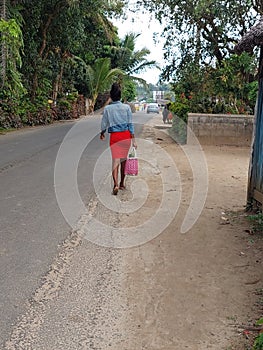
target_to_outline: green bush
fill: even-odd
[[[256,104],[257,97],[258,91],[258,82],[257,80],[252,82],[248,84],[247,83],[248,96],[249,102],[251,106],[255,106]]]
[[[18,105],[16,101],[7,99],[5,100],[1,100],[0,103],[0,127],[4,129],[14,128],[18,128],[22,126],[22,120],[20,116],[17,112],[17,109]]]
[[[188,113],[190,109],[189,105],[187,103],[179,102],[173,102],[168,105],[169,110],[173,113],[173,118],[172,127],[169,132],[171,136],[177,143],[184,144],[186,143],[187,135],[187,125]]]
[[[65,96],[65,98],[66,100],[71,102],[72,103],[76,102],[77,101],[79,96],[78,93],[79,92],[74,92],[76,91],[69,93]]]
[[[263,350],[263,333],[260,333],[258,337],[257,336],[254,342],[253,350]],[[262,325],[263,323],[263,318],[262,318],[257,321],[256,325]]]
[[[15,115],[16,114],[9,113],[5,111],[0,107],[0,128],[5,129],[19,128],[22,127],[22,122],[19,116]]]
[[[253,350],[263,350],[263,333],[261,333],[255,340],[253,348]]]
[[[61,120],[77,118],[84,113],[85,100],[79,95],[73,93],[59,99],[56,106],[49,106],[47,99],[38,99],[33,103],[26,97],[21,101],[16,102],[15,100],[0,100],[0,128],[6,129],[19,128],[25,125],[33,126],[38,125],[43,125],[51,123],[55,120]]]
[[[249,215],[248,218],[252,223],[252,228],[255,233],[263,233],[263,213],[261,212],[258,213],[253,215]]]
[[[190,110],[189,106],[187,103],[177,102],[171,102],[169,105],[169,110],[175,114],[179,118],[186,123],[187,123],[187,119],[188,113]]]

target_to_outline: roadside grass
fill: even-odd
[[[247,216],[249,222],[250,222],[251,226],[251,230],[252,234],[256,235],[257,238],[262,239],[263,235],[263,215],[262,210],[258,212]],[[258,335],[255,337],[253,346],[252,350],[263,350],[263,317],[262,317],[254,324],[257,326],[261,326],[261,329]],[[261,310],[262,312],[263,300],[263,288],[257,291],[259,292],[257,293],[260,297],[258,304],[259,313]]]
[[[252,231],[255,235],[256,234],[262,235],[263,233],[263,213],[261,212],[256,213],[251,215],[247,215],[249,216],[247,217],[250,222],[252,226]]]
[[[263,328],[261,328],[261,330],[259,334],[255,339],[253,347],[253,350],[263,350]],[[257,321],[256,324],[258,326],[262,326],[263,324],[263,317]]]
[[[16,128],[11,128],[7,129],[0,127],[0,135],[3,134],[7,134],[5,133],[11,132],[17,130]]]
[[[246,239],[248,243],[258,246],[258,248],[262,250],[263,228],[263,215],[262,210],[258,210],[254,212],[249,213],[243,210],[237,212],[231,211],[225,212],[224,214],[228,219],[227,223],[232,223],[243,222],[248,224],[248,228],[244,231],[249,235]],[[259,288],[255,290],[255,294],[257,295],[258,299],[255,305],[257,317],[253,323],[254,333],[253,331],[247,332],[249,335],[247,338],[247,343],[239,347],[239,348],[231,346],[225,350],[263,350],[263,288]],[[228,318],[229,321],[235,321],[234,316]],[[246,336],[246,329],[244,332]]]

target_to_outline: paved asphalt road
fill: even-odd
[[[32,128],[15,132],[0,136],[0,199],[1,203],[0,210],[0,313],[0,349],[9,336],[11,328],[18,316],[22,314],[26,306],[26,302],[41,282],[41,277],[44,276],[57,252],[59,244],[69,235],[70,228],[62,215],[56,200],[54,188],[54,167],[57,153],[64,137],[75,124],[74,122],[66,122],[44,127]],[[78,136],[85,138],[87,134],[95,136],[82,155],[78,170],[78,183],[81,196],[85,203],[88,203],[94,193],[92,178],[94,165],[98,157],[107,145],[99,140],[98,134],[101,116],[87,117],[84,122],[87,127],[83,129],[83,134]],[[141,123],[136,126],[136,134],[139,136],[143,123],[152,117],[138,111],[134,116],[134,123]]]

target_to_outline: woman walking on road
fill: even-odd
[[[110,95],[112,102],[104,108],[103,117],[102,116],[100,139],[105,140],[105,133],[107,129],[110,134],[110,145],[112,157],[112,174],[114,185],[112,194],[117,195],[119,189],[125,189],[125,166],[128,153],[132,142],[133,147],[137,148],[134,133],[134,128],[132,120],[132,112],[130,106],[121,102],[121,89],[119,83],[114,83],[111,88]],[[118,183],[118,178],[119,168],[120,170],[120,183]]]

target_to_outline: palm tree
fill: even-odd
[[[122,76],[125,74],[121,69],[117,68],[111,68],[111,62],[109,58],[100,58],[95,61],[94,65],[87,66],[87,85],[89,93],[89,111],[90,113],[94,111],[95,104],[98,97],[99,93],[105,92],[110,86],[114,80],[118,80]]]
[[[121,40],[120,45],[116,47],[116,46],[112,48],[112,52],[113,58],[112,57],[113,66],[121,68],[126,74],[135,79],[132,75],[139,73],[147,68],[158,68],[156,61],[152,60],[148,61],[146,56],[150,54],[150,50],[145,47],[140,50],[135,50],[136,39],[141,35],[137,34],[131,32],[126,34],[123,40]]]
[[[145,47],[140,50],[135,50],[136,39],[141,35],[137,34],[131,32],[126,34],[124,38],[118,46],[114,46],[110,48],[111,54],[112,67],[118,67],[122,69],[126,74],[121,77],[121,83],[124,89],[132,84],[135,85],[135,81],[136,82],[142,85],[147,89],[148,87],[147,82],[143,79],[136,76],[135,75],[147,69],[152,68],[159,68],[158,64],[153,60],[147,60],[146,56],[150,54],[150,50]],[[124,98],[125,101],[125,95]]]

